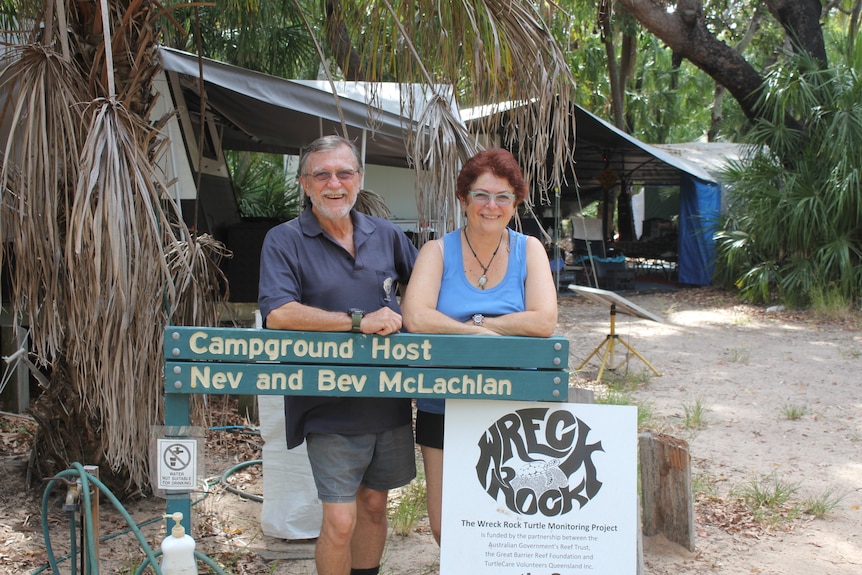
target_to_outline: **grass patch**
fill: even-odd
[[[852,314],[854,310],[852,299],[845,297],[837,286],[831,284],[823,286],[812,286],[810,290],[810,295],[811,307],[817,316],[829,320],[840,320],[845,318]]]
[[[642,431],[646,429],[653,429],[656,427],[655,414],[653,408],[653,404],[649,402],[637,403],[637,427],[638,431]]]
[[[687,429],[703,429],[706,425],[706,419],[705,417],[706,409],[703,403],[699,398],[692,404],[683,404],[684,420],[684,427]]]
[[[799,506],[791,503],[799,488],[798,484],[785,481],[773,473],[767,476],[752,479],[741,486],[731,491],[732,495],[741,499],[753,517],[759,522],[772,525],[793,521],[799,517],[801,510]]]
[[[711,497],[718,497],[718,491],[715,478],[708,474],[704,473],[692,474],[692,493],[696,496],[699,494],[705,495]]]
[[[617,389],[610,388],[604,393],[597,394],[595,398],[595,403],[603,405],[635,405],[636,403],[631,394]]]
[[[646,402],[639,402],[633,397],[632,393],[637,390],[648,385],[653,376],[652,371],[646,369],[639,371],[624,371],[610,370],[605,373],[605,377],[602,382],[606,387],[595,394],[595,403],[605,405],[631,405],[637,407],[637,425],[639,431],[656,428],[653,404]]]
[[[729,360],[733,363],[738,363],[747,364],[750,359],[751,354],[749,349],[745,348],[731,348],[728,352],[729,356]]]
[[[801,505],[803,512],[813,516],[818,519],[822,519],[837,507],[845,497],[846,493],[837,494],[833,489],[828,489],[822,493],[805,499]]]
[[[804,405],[789,405],[785,404],[782,410],[783,415],[787,420],[795,421],[800,419],[807,414],[807,407]]]
[[[747,315],[738,315],[733,318],[734,325],[739,326],[743,326],[748,325],[752,323],[752,318]]]
[[[649,384],[653,376],[652,372],[646,369],[639,371],[631,371],[625,370],[621,372],[616,370],[609,370],[605,372],[604,383],[611,389],[630,392]]]
[[[425,475],[417,470],[417,477],[409,484],[399,489],[396,495],[390,503],[389,510],[389,520],[391,528],[395,534],[403,536],[409,535],[416,523],[427,514]]]

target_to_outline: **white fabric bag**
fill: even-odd
[[[279,395],[258,395],[261,438],[265,441],[262,451],[263,469],[263,501],[261,513],[261,526],[265,535],[286,539],[309,539],[318,537],[322,520],[322,505],[318,497],[304,443],[291,451],[286,448],[284,397]]]

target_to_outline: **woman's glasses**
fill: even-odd
[[[468,192],[477,205],[484,206],[489,205],[492,199],[497,207],[508,207],[514,202],[515,194],[511,193],[501,193],[493,194],[483,190],[475,190]]]

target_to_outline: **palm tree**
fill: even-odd
[[[750,135],[751,153],[746,159],[731,165],[727,175],[731,192],[728,216],[719,237],[718,278],[729,285],[735,285],[746,300],[765,303],[777,299],[792,306],[811,305],[841,309],[858,303],[862,288],[862,171],[858,162],[862,154],[862,85],[858,73],[861,58],[858,51],[828,69],[806,54],[791,56],[765,76],[770,89],[762,93],[763,108],[773,110],[773,116],[758,121]],[[803,117],[813,110],[817,112],[796,130],[783,124],[785,114]]]
[[[30,328],[37,363],[50,371],[50,378],[32,412],[40,425],[31,463],[36,476],[46,477],[76,461],[101,464],[103,481],[112,472],[128,493],[147,488],[147,451],[150,427],[161,423],[161,338],[165,324],[211,325],[216,319],[220,280],[216,265],[225,252],[209,238],[190,235],[152,165],[167,144],[149,118],[157,39],[161,6],[148,0],[80,3],[51,0],[31,14],[18,14],[22,39],[8,55],[0,80],[6,92],[5,121],[10,121],[2,167],[2,224],[6,237],[17,238],[6,247],[12,268],[14,315]],[[555,41],[532,3],[496,0],[397,4],[387,1],[324,2],[319,14],[295,1],[327,76],[360,74],[366,79],[455,85],[461,102],[488,104],[507,100],[536,103],[517,112],[518,134],[529,134],[531,144],[519,146],[526,173],[539,184],[538,197],[546,197],[572,153],[554,134],[569,133],[571,74]],[[452,115],[448,100],[442,92],[421,120],[433,137],[410,139],[410,155],[420,171],[419,215],[455,209],[451,201],[459,160],[477,146]],[[332,58],[318,40],[319,30],[329,30]]]
[[[288,73],[284,65],[276,69],[261,47],[282,41],[267,21],[303,22],[309,40],[299,45],[315,47],[314,77],[368,81],[418,82],[447,89],[454,85],[457,102],[462,107],[533,101],[535,106],[522,106],[514,112],[513,128],[500,144],[509,146],[527,135],[530,143],[516,147],[527,176],[535,183],[534,201],[550,204],[551,190],[560,186],[561,168],[572,160],[564,138],[553,138],[549,134],[567,134],[572,130],[568,109],[576,88],[568,64],[549,24],[552,12],[538,13],[533,3],[490,0],[441,3],[375,1],[371,0],[310,2],[274,2],[266,9],[252,10],[242,3],[224,2],[200,11],[208,21],[234,21],[238,4],[246,8],[242,16],[242,28],[270,41],[234,42],[226,50],[223,32],[196,26],[187,18],[185,48],[198,48],[200,55],[222,59],[268,73],[283,75]],[[445,228],[455,220],[455,208],[450,200],[460,162],[478,149],[475,139],[467,136],[450,113],[450,94],[440,90],[422,121],[430,127],[431,140],[409,137],[412,157],[419,172],[418,206],[421,219],[440,220]],[[286,61],[303,63],[289,69],[294,76],[307,68],[307,54],[292,51]],[[408,93],[402,107],[409,112],[416,104]],[[497,120],[489,116],[487,132]]]
[[[24,13],[17,15],[33,29],[19,31],[24,40],[7,53],[0,79],[7,95],[4,119],[9,122],[2,167],[2,225],[8,242],[4,256],[10,261],[14,318],[28,327],[36,362],[51,375],[31,411],[39,426],[29,468],[36,478],[49,476],[77,461],[101,465],[103,478],[121,493],[136,491],[147,484],[148,428],[161,420],[161,332],[167,323],[214,321],[219,277],[214,265],[223,252],[207,238],[192,238],[152,165],[167,143],[147,118],[152,99],[150,83],[159,66],[154,53],[154,3],[104,2],[99,4],[48,3],[45,21]]]

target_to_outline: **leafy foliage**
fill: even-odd
[[[313,42],[308,33],[300,10],[309,11],[314,9],[314,3],[283,0],[264,2],[240,0],[230,0],[201,6],[181,5],[172,11],[170,21],[165,21],[160,29],[163,43],[171,47],[196,53],[246,68],[281,77],[316,79],[319,65]]]
[[[239,204],[241,216],[249,218],[269,218],[285,221],[299,214],[301,195],[298,184],[295,180],[291,181],[286,177],[282,156],[277,155],[230,151],[225,151],[225,157]]]
[[[736,286],[745,300],[762,303],[777,299],[791,306],[804,306],[828,294],[831,301],[857,302],[862,289],[862,165],[862,85],[858,76],[859,60],[826,67],[804,55],[793,55],[782,61],[766,76],[767,86],[758,101],[768,112],[750,133],[750,151],[745,159],[731,164],[725,173],[731,191],[727,218],[718,236],[717,279]],[[797,122],[785,122],[785,118],[798,118]]]

